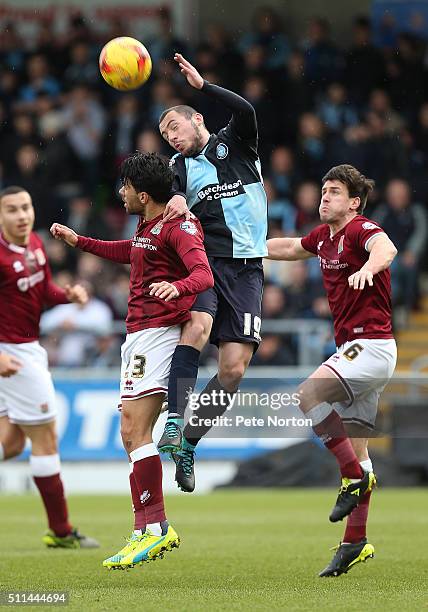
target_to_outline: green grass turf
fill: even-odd
[[[370,521],[369,536],[376,549],[376,558],[352,569],[348,575],[333,579],[321,579],[317,575],[334,554],[328,549],[341,539],[343,524],[331,525],[327,518],[336,494],[333,490],[292,490],[231,490],[204,496],[181,495],[167,498],[168,517],[182,538],[181,548],[166,554],[165,558],[128,571],[108,571],[101,567],[102,559],[118,551],[131,529],[129,499],[117,496],[74,496],[68,500],[73,521],[82,531],[98,538],[103,546],[97,550],[46,550],[40,540],[44,524],[41,502],[36,496],[4,497],[0,500],[1,514],[0,541],[0,590],[68,590],[71,602],[65,609],[83,612],[95,610],[193,611],[232,610],[354,610],[360,612],[367,610],[428,610],[428,490],[377,490],[374,496]],[[33,609],[48,609],[45,605]]]

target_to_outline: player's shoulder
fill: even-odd
[[[374,230],[383,231],[380,225],[375,221],[368,218],[363,215],[358,215],[346,226],[346,233],[350,233],[352,234]]]
[[[183,155],[178,152],[172,156],[169,161],[169,164],[170,168],[174,169],[174,168],[179,166],[185,164],[185,160]]]
[[[181,233],[186,234],[193,236],[198,234],[203,235],[202,228],[199,220],[195,217],[187,221],[184,214],[178,218],[172,219],[163,224],[167,230],[171,233],[173,232],[179,234]]]

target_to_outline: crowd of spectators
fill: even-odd
[[[44,235],[55,279],[62,284],[74,277],[86,282],[92,297],[84,313],[73,307],[60,307],[44,315],[42,326],[52,365],[116,365],[119,338],[114,332],[114,321],[123,320],[127,304],[128,269],[107,263],[87,254],[80,254],[48,238],[47,231],[53,221],[65,222],[79,233],[107,239],[130,237],[136,222],[126,217],[117,194],[117,173],[121,160],[136,149],[172,153],[159,136],[158,119],[163,109],[178,103],[189,103],[203,113],[208,128],[214,133],[229,120],[229,112],[187,85],[172,59],[175,50],[187,54],[208,81],[221,84],[245,96],[255,107],[258,118],[262,166],[269,206],[269,236],[302,235],[317,224],[321,177],[333,164],[351,163],[377,182],[366,213],[381,222],[400,250],[394,266],[394,305],[406,315],[418,305],[420,272],[426,267],[428,184],[425,174],[428,166],[428,83],[424,41],[405,33],[397,36],[395,47],[379,48],[372,43],[371,23],[366,17],[355,18],[348,48],[340,48],[332,42],[329,24],[321,18],[310,18],[306,32],[286,32],[277,14],[267,7],[255,12],[252,28],[244,34],[229,32],[218,24],[209,24],[199,45],[177,38],[168,12],[160,12],[157,39],[146,41],[155,66],[148,84],[133,93],[119,93],[108,87],[98,73],[98,54],[108,39],[128,32],[127,26],[116,22],[100,37],[78,13],[71,16],[67,34],[56,35],[48,22],[40,25],[39,33],[29,49],[16,23],[8,23],[0,34],[0,188],[17,183],[30,191],[37,211],[36,229]],[[330,318],[316,260],[286,265],[267,261],[264,318]],[[269,334],[256,363],[290,365],[296,363],[295,345]]]

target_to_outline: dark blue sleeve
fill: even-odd
[[[174,177],[171,194],[171,198],[174,195],[181,195],[186,198],[187,179],[187,175],[185,163],[184,159],[179,153],[170,159],[170,164],[172,169],[174,173]]]
[[[205,81],[201,91],[227,106],[232,112],[232,118],[225,129],[227,135],[231,134],[236,136],[240,139],[247,141],[257,141],[258,134],[257,129],[257,121],[254,107],[246,100],[237,94],[231,91]]]

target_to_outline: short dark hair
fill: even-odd
[[[347,186],[348,192],[350,197],[360,197],[360,205],[356,212],[362,213],[366,206],[369,193],[374,189],[375,181],[368,178],[351,165],[344,164],[331,168],[322,179],[322,185],[324,185],[327,180],[336,180],[341,182]]]
[[[0,191],[0,204],[4,197],[9,196],[7,195],[12,195],[23,192],[27,192],[28,191],[24,188],[19,186],[10,186],[5,188]]]
[[[187,119],[191,119],[192,116],[198,112],[192,107],[188,105],[176,105],[163,111],[159,119],[159,124],[161,123],[167,114],[173,111],[185,116]]]
[[[129,183],[139,193],[144,191],[150,195],[155,202],[162,203],[167,202],[170,198],[174,174],[171,168],[168,158],[157,153],[149,153],[135,152],[123,161],[121,168],[121,179],[123,183]]]

